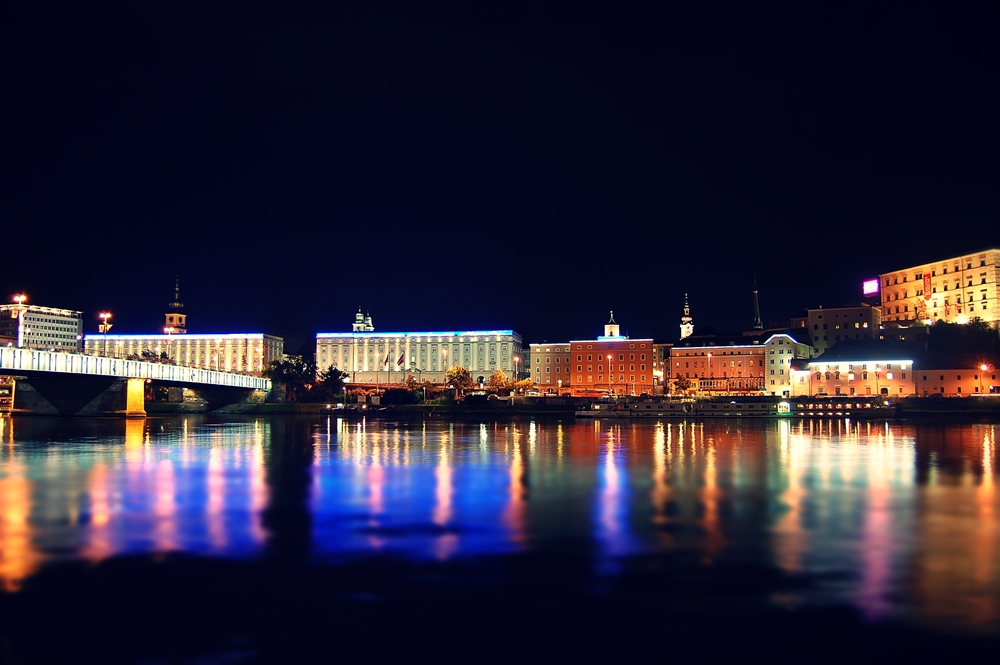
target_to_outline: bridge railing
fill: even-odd
[[[188,384],[198,384],[268,391],[271,387],[270,379],[242,374],[184,366],[73,353],[6,347],[0,347],[0,369],[9,372],[48,372],[126,378],[138,378]]]

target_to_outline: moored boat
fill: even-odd
[[[739,400],[712,399],[689,401],[662,401],[648,400],[625,402],[596,402],[575,412],[576,417],[587,418],[750,418],[804,418],[837,417],[872,418],[895,417],[897,407],[887,400],[852,396],[839,399],[829,398],[764,399],[754,398]]]

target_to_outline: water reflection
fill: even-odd
[[[596,572],[613,575],[622,556],[679,552],[701,569],[733,563],[763,565],[813,582],[775,595],[774,601],[791,606],[847,601],[873,619],[904,614],[931,623],[1000,631],[1000,533],[996,486],[996,434],[994,425],[921,426],[836,420],[801,422],[627,422],[385,423],[327,418],[218,420],[193,417],[138,420],[0,419],[0,585],[14,592],[47,562],[76,557],[97,561],[119,554],[177,551],[224,557],[272,556],[303,561],[386,554],[441,562],[474,555],[569,549],[593,558]]]

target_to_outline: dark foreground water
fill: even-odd
[[[466,660],[566,658],[774,657],[832,661],[848,658],[949,657],[1000,653],[1000,507],[995,424],[719,421],[693,422],[351,422],[334,418],[252,418],[178,417],[132,421],[85,419],[0,419],[0,662],[252,663],[336,661],[344,658]]]

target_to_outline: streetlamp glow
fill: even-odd
[[[27,296],[23,294],[15,294],[12,298],[13,301],[17,306],[16,314],[18,319],[18,334],[17,345],[19,348],[24,346],[24,336],[25,332],[24,327],[24,320],[25,308],[24,304],[27,300]]]
[[[107,357],[107,334],[113,325],[110,322],[113,313],[105,311],[98,314],[98,318],[103,322],[99,324],[99,332],[104,335],[104,350],[103,355]]]

